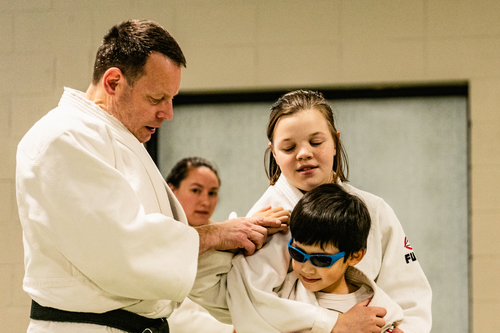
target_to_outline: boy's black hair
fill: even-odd
[[[293,239],[302,244],[312,246],[319,246],[324,250],[328,245],[332,245],[345,253],[344,262],[354,253],[367,248],[367,237],[370,230],[371,221],[368,209],[362,199],[345,191],[342,187],[336,184],[323,184],[305,194],[299,201],[291,213],[290,224],[290,229]]]

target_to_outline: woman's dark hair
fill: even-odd
[[[320,92],[304,90],[297,90],[288,93],[279,98],[272,106],[267,131],[267,138],[272,145],[275,128],[278,121],[281,117],[294,114],[304,110],[312,109],[317,110],[324,116],[326,120],[334,141],[336,152],[333,165],[334,177],[333,182],[336,183],[339,179],[347,183],[348,169],[348,164],[347,155],[342,144],[336,128],[332,109],[326,100]],[[275,160],[270,148],[268,147],[265,153],[265,157],[266,173],[270,181],[270,185],[274,185],[277,181],[281,173],[281,171]]]
[[[159,52],[179,66],[186,67],[186,60],[180,47],[174,38],[162,27],[153,21],[139,20],[129,20],[117,25],[113,26],[104,37],[102,43],[98,49],[95,60],[92,83],[95,85],[99,82],[106,70],[112,67],[116,67],[121,70],[129,85],[133,86],[138,79],[144,74],[144,67],[149,56],[154,52]]]
[[[181,181],[185,179],[188,175],[189,171],[203,166],[208,168],[216,175],[220,188],[221,182],[219,177],[218,172],[211,162],[201,157],[189,157],[181,160],[173,167],[167,176],[166,179],[167,184],[171,184],[175,188],[179,188]]]
[[[354,253],[367,248],[367,240],[371,225],[371,219],[368,209],[362,199],[355,195],[349,194],[339,184],[323,184],[306,193],[299,201],[291,213],[290,224],[290,230],[293,238],[299,243],[311,246],[320,246],[323,250],[329,245],[333,245],[338,249],[345,252],[344,262]]]

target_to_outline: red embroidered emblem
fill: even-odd
[[[410,244],[408,239],[407,238],[406,236],[405,238],[405,242],[404,246],[408,249],[412,250],[412,248]]]

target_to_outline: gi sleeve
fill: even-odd
[[[195,277],[198,252],[198,234],[194,229],[160,213],[146,214],[140,199],[122,172],[116,169],[117,144],[110,135],[88,130],[82,133],[66,131],[61,133],[56,130],[50,137],[23,143],[18,150],[18,196],[20,203],[20,214],[27,242],[44,245],[35,252],[50,262],[52,271],[46,271],[46,277],[54,276],[56,268],[69,273],[76,277],[83,276],[109,294],[137,300],[154,300],[163,299],[182,301],[191,288]],[[38,264],[34,261],[27,263],[27,267]],[[44,271],[38,267],[37,272]]]
[[[287,245],[290,235],[275,234],[264,247],[251,256],[237,255],[233,260],[233,266],[228,275],[228,304],[232,316],[234,328],[238,333],[251,332],[297,332],[301,331],[316,332],[330,332],[337,321],[338,313],[309,304],[278,297],[277,292],[281,286],[287,274],[290,262],[290,258],[287,251]]]
[[[374,223],[379,223],[382,240],[382,261],[379,274],[375,281],[382,290],[403,309],[404,319],[398,327],[406,333],[426,333],[430,332],[432,324],[431,304],[432,298],[432,292],[427,279],[417,260],[413,249],[410,245],[401,225],[394,212],[386,202],[381,199],[378,202],[376,215],[371,217],[378,219]]]
[[[205,308],[209,313],[222,323],[231,324],[231,315],[229,312],[226,299],[227,287],[227,274],[231,268],[231,261],[234,255],[230,252],[220,251],[209,251],[202,254],[199,258],[197,276],[193,288],[188,296],[191,300]]]

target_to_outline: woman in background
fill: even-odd
[[[217,171],[211,163],[205,159],[200,157],[189,157],[181,160],[174,166],[166,178],[167,183],[174,193],[185,211],[189,224],[194,227],[211,223],[213,223],[210,219],[214,211],[218,201],[218,194],[220,186],[220,179]],[[168,319],[170,329],[171,333],[192,332],[219,333],[232,333],[234,328],[230,325],[221,323],[212,316],[201,306],[186,298],[178,309],[177,308]]]

